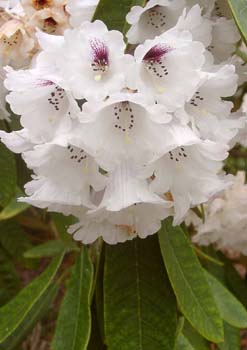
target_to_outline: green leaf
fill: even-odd
[[[5,207],[14,195],[16,186],[16,167],[14,154],[11,152],[0,142],[0,206]]]
[[[94,254],[96,256],[95,261],[95,271],[96,269],[95,276],[95,291],[94,296],[95,306],[97,317],[99,327],[99,331],[101,338],[101,339],[103,343],[105,338],[104,329],[104,288],[103,284],[104,280],[104,274],[105,252],[105,246],[103,242],[101,242],[102,246],[101,247],[99,246],[100,242],[98,242],[96,248],[96,250]],[[101,249],[99,254],[99,248]],[[92,245],[91,248],[92,250]]]
[[[229,5],[231,9],[233,16],[242,36],[245,41],[246,43],[247,41],[247,19],[246,21],[247,15],[247,4],[246,0],[228,0]]]
[[[100,329],[96,307],[95,303],[93,303],[92,308],[92,327],[90,339],[87,350],[106,350],[106,348],[104,345],[102,341]]]
[[[11,219],[12,220],[8,220],[0,222],[0,243],[8,253],[14,259],[19,261],[23,261],[23,255],[26,250],[31,248],[33,246],[32,245],[27,235],[23,230],[21,227],[15,220]]]
[[[176,301],[173,293],[163,265],[157,240],[157,236],[153,236],[146,239],[138,239],[114,246],[107,245],[106,250],[106,254],[104,280],[104,297],[105,331],[107,350],[128,350],[132,349],[147,350],[173,350],[175,345],[177,319],[176,308]]]
[[[26,183],[32,180],[32,173],[31,169],[27,168],[26,164],[22,158],[20,154],[15,154],[16,163],[17,173],[17,184],[19,187],[19,188],[23,189]]]
[[[185,318],[182,316],[180,316],[178,320],[176,332],[176,337],[178,337],[180,333],[182,333],[183,328],[185,323]]]
[[[41,316],[43,312],[49,305],[57,290],[57,286],[53,283],[55,276],[62,261],[63,255],[54,259],[54,260],[45,271],[30,284],[26,287],[13,299],[7,304],[0,309],[0,350],[12,350],[22,339],[25,335]]]
[[[222,317],[226,322],[235,327],[240,328],[247,328],[247,312],[244,307],[225,287],[214,277],[205,270],[205,274],[211,288]]]
[[[30,332],[39,320],[43,318],[48,311],[52,303],[58,292],[58,284],[51,284],[47,289],[43,295],[35,305],[35,308],[30,312],[29,317],[24,320],[20,326],[20,328],[16,330],[16,332],[11,335],[3,345],[7,347],[2,348],[0,343],[0,350],[15,350],[18,345],[22,343],[26,336],[30,334]]]
[[[214,342],[218,342],[223,341],[223,326],[221,317],[210,288],[201,266],[186,235],[180,227],[173,227],[171,218],[164,221],[162,230],[159,233],[159,238],[161,250],[165,265],[172,285],[182,312],[187,319],[198,332],[207,339]]]
[[[196,350],[196,349],[192,347],[192,346],[186,337],[182,334],[180,334],[177,339],[176,344],[175,350]]]
[[[25,203],[19,202],[16,200],[20,197],[23,196],[23,192],[17,187],[14,195],[8,204],[0,213],[0,220],[4,220],[9,219],[17,215],[26,210],[29,206],[29,205]]]
[[[93,20],[99,19],[103,21],[107,26],[109,30],[112,29],[118,30],[125,33],[127,29],[126,16],[130,10],[132,6],[137,5],[141,6],[145,4],[146,0],[121,0],[117,1],[107,0],[101,0],[98,5],[95,12]]]
[[[36,246],[35,246],[28,250],[24,253],[24,257],[27,258],[35,259],[45,257],[53,257],[57,255],[61,254],[61,252],[65,251],[66,253],[74,250],[79,251],[80,249],[76,246],[77,245],[73,242],[66,244],[62,241],[58,240],[52,240]]]
[[[86,350],[90,339],[91,323],[91,313],[90,308],[91,296],[93,281],[93,266],[88,253],[88,248],[84,246],[74,268],[67,291],[64,298],[59,314],[54,339],[52,345],[52,350]]]
[[[206,339],[205,339],[186,321],[184,324],[183,333],[193,347],[197,350],[209,350],[210,348],[210,346]]]
[[[20,285],[20,280],[14,265],[2,247],[0,247],[0,306],[7,303],[13,296],[15,296],[19,289]]]
[[[241,349],[240,342],[240,330],[233,327],[226,323],[224,324],[225,336],[224,343],[218,344],[218,348],[221,350],[237,350]]]
[[[247,281],[242,279],[236,270],[231,263],[225,259],[225,274],[227,285],[228,285],[230,289],[242,304],[247,308]]]
[[[205,260],[201,261],[203,266],[208,272],[219,280],[221,281],[221,283],[225,285],[224,263],[220,258],[219,253],[214,250],[215,249],[211,246],[207,247],[204,247],[202,248],[204,252],[218,262],[218,264],[216,264],[208,260],[208,261]]]

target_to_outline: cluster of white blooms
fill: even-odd
[[[9,114],[5,107],[5,102],[6,90],[3,84],[5,76],[4,66],[9,65],[15,69],[28,68],[33,64],[32,61],[40,48],[36,36],[37,29],[50,34],[57,35],[62,35],[66,29],[75,24],[87,20],[91,20],[94,11],[99,0],[47,0],[0,0],[0,113],[0,119],[8,119]]]
[[[235,178],[233,186],[226,190],[208,203],[205,208],[205,223],[198,219],[191,220],[194,222],[198,232],[192,239],[198,244],[207,246],[210,244],[214,244],[219,249],[240,252],[245,255],[247,255],[247,213],[246,209],[247,207],[247,184],[245,184],[245,172],[239,172]]]
[[[5,88],[11,92],[7,95],[7,101],[14,113],[21,116],[22,130],[9,133],[1,132],[1,139],[13,152],[21,153],[27,165],[34,173],[32,181],[25,186],[27,197],[20,199],[35,206],[76,216],[79,222],[68,229],[76,240],[90,243],[102,236],[105,241],[112,244],[132,239],[138,235],[143,238],[158,231],[162,220],[169,216],[174,216],[174,225],[182,222],[190,208],[208,201],[211,197],[229,186],[232,180],[222,172],[222,165],[235,141],[240,129],[245,127],[244,117],[230,114],[234,104],[223,99],[236,93],[239,82],[233,55],[240,37],[232,19],[227,18],[217,1],[150,0],[145,7],[134,6],[126,17],[130,25],[127,37],[130,45],[126,45],[122,34],[118,31],[109,31],[104,23],[84,21],[86,17],[91,17],[97,1],[72,0],[67,6],[71,28],[65,30],[63,35],[49,34],[40,29],[36,34],[40,50],[28,69],[15,70],[9,66],[5,68],[6,73]]]

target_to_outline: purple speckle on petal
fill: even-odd
[[[172,48],[168,46],[158,44],[158,45],[153,46],[145,55],[143,58],[143,61],[148,62],[152,61],[154,62],[159,61],[168,53],[172,50]]]

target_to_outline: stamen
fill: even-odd
[[[95,75],[95,79],[96,81],[100,81],[102,77],[102,73],[104,73],[108,70],[109,64],[109,50],[105,43],[101,41],[98,39],[94,39],[90,41],[90,43],[92,51],[93,63],[92,61],[91,68],[92,66],[94,72],[98,73],[100,73]]]

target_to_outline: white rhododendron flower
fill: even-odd
[[[134,6],[128,14],[126,18],[131,27],[126,35],[129,43],[134,44],[143,43],[147,39],[152,39],[156,36],[161,34],[175,25],[177,21],[178,17],[181,13],[185,5],[184,0],[151,0],[147,2],[145,7],[138,6]]]
[[[200,82],[192,98],[185,104],[183,108],[176,111],[176,115],[183,123],[190,123],[194,131],[198,133],[203,139],[209,139],[213,141],[221,141],[227,143],[238,133],[239,128],[244,128],[244,121],[240,118],[231,118],[231,111],[233,107],[232,102],[221,100],[225,97],[234,95],[237,89],[237,85],[238,77],[235,73],[235,67],[232,65],[225,65],[223,66],[212,66],[211,71],[203,74]]]
[[[9,68],[5,85],[12,92],[6,97],[14,113],[21,116],[21,122],[24,128],[29,131],[30,139],[33,143],[39,143],[48,142],[55,137],[60,138],[63,133],[68,132],[68,130],[72,124],[72,119],[77,117],[79,112],[79,108],[71,93],[66,91],[55,83],[39,73],[39,71],[35,69],[15,71]]]
[[[88,99],[92,98],[104,98],[114,91],[118,91],[125,86],[125,73],[128,66],[132,60],[132,56],[124,54],[125,46],[122,33],[115,31],[109,31],[102,21],[96,21],[93,23],[86,22],[81,26],[72,30],[66,30],[64,37],[64,42],[55,58],[55,63],[53,58],[51,64],[55,64],[58,68],[58,75],[63,77],[63,80],[76,98],[80,99],[84,98]]]
[[[0,9],[4,9],[4,11],[1,11],[3,16],[0,16],[5,18],[9,15],[11,15],[24,16],[24,12],[20,0],[0,0]]]
[[[215,2],[215,0],[186,0],[186,4],[187,8],[190,8],[198,4],[202,9],[204,14],[205,15],[210,16],[211,13],[214,8]]]
[[[137,236],[144,238],[149,235],[155,233],[160,229],[162,220],[171,214],[170,208],[173,204],[150,191],[147,180],[141,178],[137,170],[133,169],[128,162],[122,162],[115,170],[110,177],[106,189],[103,194],[94,197],[99,201],[98,208],[89,211],[83,218],[80,223],[73,226],[70,230],[71,234],[75,232],[75,239],[90,243],[98,237],[102,236],[104,240],[111,244],[131,239]]]
[[[4,23],[0,28],[0,58],[3,65],[9,64],[16,68],[19,68],[29,63],[30,61],[30,54],[34,46],[34,41],[32,37],[30,37],[23,22],[17,19],[11,19]]]
[[[199,41],[201,42],[207,47],[209,46],[212,40],[212,34],[213,22],[211,21],[207,18],[202,16],[202,10],[199,5],[194,5],[189,11],[185,8],[183,11],[182,15],[178,18],[178,21],[175,27],[179,30],[186,30],[190,31],[195,41]]]
[[[225,17],[230,19],[232,18],[232,14],[230,8],[228,4],[225,0],[211,0],[211,3],[214,3],[214,5],[212,9],[211,15],[213,16],[220,17]]]
[[[207,202],[209,198],[220,190],[225,188],[229,184],[227,179],[218,174],[222,166],[221,161],[226,158],[226,147],[209,141],[201,141],[195,138],[194,142],[183,143],[178,147],[164,155],[164,156],[153,164],[154,174],[154,179],[150,185],[155,192],[160,194],[165,193],[170,193],[173,199],[175,208],[174,223],[176,224],[180,223],[191,206],[195,206],[201,203]]]
[[[111,164],[115,164],[124,159],[128,159],[145,164],[151,160],[157,158],[164,152],[173,147],[175,142],[173,137],[172,132],[167,124],[171,119],[170,115],[166,113],[164,106],[156,104],[152,101],[148,103],[148,96],[132,93],[120,93],[109,98],[102,102],[97,104],[93,101],[84,104],[81,116],[81,126],[75,126],[75,129],[71,136],[71,143],[80,146],[84,146],[90,154],[94,155],[104,168],[112,167]]]
[[[161,227],[161,221],[168,217],[172,213],[168,211],[166,204],[156,204],[152,202],[142,202],[140,203],[136,203],[126,208],[119,211],[108,211],[103,209],[98,212],[93,212],[83,216],[79,216],[80,222],[70,227],[69,232],[74,235],[74,239],[89,244],[96,240],[97,238],[102,237],[108,244],[114,244],[134,239],[136,237],[145,238],[150,235],[155,234]]]
[[[70,24],[74,27],[76,27],[80,25],[84,22],[86,21],[90,21],[93,17],[94,13],[99,2],[99,0],[68,0],[66,8],[68,12],[70,15]]]
[[[247,147],[247,94],[245,94],[243,98],[243,101],[240,110],[237,112],[233,113],[233,117],[237,120],[241,119],[244,123],[244,128],[241,128],[236,136],[233,141],[236,143],[238,143],[246,147]]]
[[[54,8],[58,9],[66,5],[66,0],[41,0],[43,1],[37,0],[21,0],[21,3],[23,7],[26,14],[30,16],[31,15],[32,15],[38,11],[48,8]]]
[[[215,63],[219,63],[228,59],[228,57],[234,53],[237,42],[240,40],[240,35],[235,24],[233,20],[228,20],[224,17],[220,17],[214,22],[212,32],[212,41],[208,48],[208,49],[213,55]]]
[[[64,7],[62,7],[57,9],[55,8],[46,8],[42,10],[35,12],[31,17],[27,24],[30,33],[31,32],[34,36],[37,28],[45,32],[53,34],[63,34],[64,31],[69,27],[68,22],[68,17],[64,9]]]
[[[236,69],[236,73],[238,74],[238,84],[239,86],[246,82],[247,80],[247,65],[245,61],[243,59],[236,55],[234,55],[230,57],[227,62],[234,65]]]
[[[6,106],[6,96],[8,91],[5,87],[4,84],[4,80],[6,76],[6,73],[4,69],[3,68],[2,69],[0,64],[0,66],[0,119],[4,119],[9,120],[10,113],[7,111]]]
[[[229,249],[247,255],[247,237],[246,233],[247,227],[247,214],[246,210],[247,202],[247,186],[245,183],[245,172],[239,172],[234,180],[234,184],[228,189],[207,204],[206,211],[205,223],[199,222],[196,226],[198,233],[193,238],[194,242],[200,245],[206,245],[215,244],[218,249]]]
[[[179,224],[185,219],[191,208],[224,197],[232,183],[232,178],[223,171],[224,163],[232,147],[238,142],[245,144],[247,119],[245,105],[238,111],[231,101],[232,96],[244,88],[245,65],[236,50],[240,37],[230,14],[225,12],[221,1],[207,0],[151,0],[142,6],[134,6],[126,16],[130,27],[125,39],[123,34],[116,30],[109,30],[103,22],[98,20],[91,22],[99,0],[43,0],[22,0],[22,12],[12,12],[18,4],[7,6],[0,17],[0,58],[1,80],[4,85],[0,97],[1,118],[20,118],[21,128],[12,132],[0,131],[1,141],[12,151],[20,154],[33,173],[32,180],[25,185],[26,196],[19,199],[37,207],[76,216],[78,222],[68,229],[75,239],[89,245],[101,236],[107,243],[114,244],[138,237],[144,238],[157,232],[165,218],[172,215],[174,225]],[[207,238],[209,230],[205,228],[197,237],[208,242],[216,242],[220,246],[224,231],[220,227],[213,239]],[[209,210],[213,223],[220,220],[213,218],[218,212]],[[9,117],[8,109],[18,116]],[[238,228],[242,235],[245,223]],[[244,52],[245,47],[239,46],[238,50]],[[208,220],[204,227],[212,227]]]
[[[165,104],[170,111],[184,105],[183,104],[193,96],[195,88],[200,80],[200,69],[202,68],[205,58],[203,54],[205,49],[202,43],[193,41],[191,33],[186,31],[171,30],[157,37],[153,40],[147,40],[143,45],[139,45],[135,52],[135,56],[139,70],[139,76],[136,82],[137,88],[156,97],[158,102]]]
[[[67,144],[66,145],[48,144],[37,146],[32,150],[25,152],[23,155],[28,167],[35,170],[36,176],[32,182],[27,184],[26,188],[30,196],[24,201],[43,208],[47,206],[51,208],[53,204],[64,206],[77,206],[84,205],[89,207],[92,206],[90,199],[90,190],[91,186],[97,191],[102,190],[106,182],[106,178],[100,174],[98,166],[92,157],[83,150]]]
[[[243,113],[247,114],[247,94],[245,94],[243,98],[242,106],[241,106]]]

